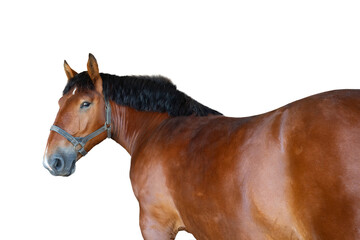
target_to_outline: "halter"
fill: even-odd
[[[75,137],[70,134],[56,125],[52,125],[50,129],[50,131],[52,131],[56,132],[64,137],[70,142],[71,142],[74,147],[76,151],[84,156],[88,153],[87,152],[84,148],[87,142],[93,138],[106,131],[107,131],[107,138],[111,138],[111,107],[108,100],[105,99],[106,120],[104,126],[98,129],[84,137]]]

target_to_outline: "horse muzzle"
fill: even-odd
[[[57,151],[48,156],[45,153],[43,161],[43,165],[52,175],[57,176],[69,176],[73,173],[75,172],[76,164],[76,152],[72,149],[58,149]]]

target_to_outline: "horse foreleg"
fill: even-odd
[[[176,217],[157,207],[153,207],[149,208],[140,208],[140,226],[142,234],[145,240],[168,240],[175,239],[177,232],[181,228],[178,224]]]

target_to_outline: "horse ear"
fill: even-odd
[[[68,80],[72,79],[76,74],[77,76],[77,72],[72,69],[68,64],[65,59],[64,61],[64,69],[67,76]]]
[[[89,57],[88,61],[87,66],[88,73],[95,86],[95,89],[100,93],[102,93],[102,80],[100,76],[98,65],[96,60],[94,56],[90,53],[89,52]]]

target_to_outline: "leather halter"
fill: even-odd
[[[107,131],[107,137],[111,139],[111,107],[108,100],[105,99],[106,120],[104,126],[98,129],[84,137],[75,137],[70,134],[56,125],[52,125],[50,129],[50,131],[52,131],[56,132],[64,137],[70,142],[71,142],[75,149],[75,151],[85,156],[87,152],[84,148],[87,142],[93,138],[106,131]]]

